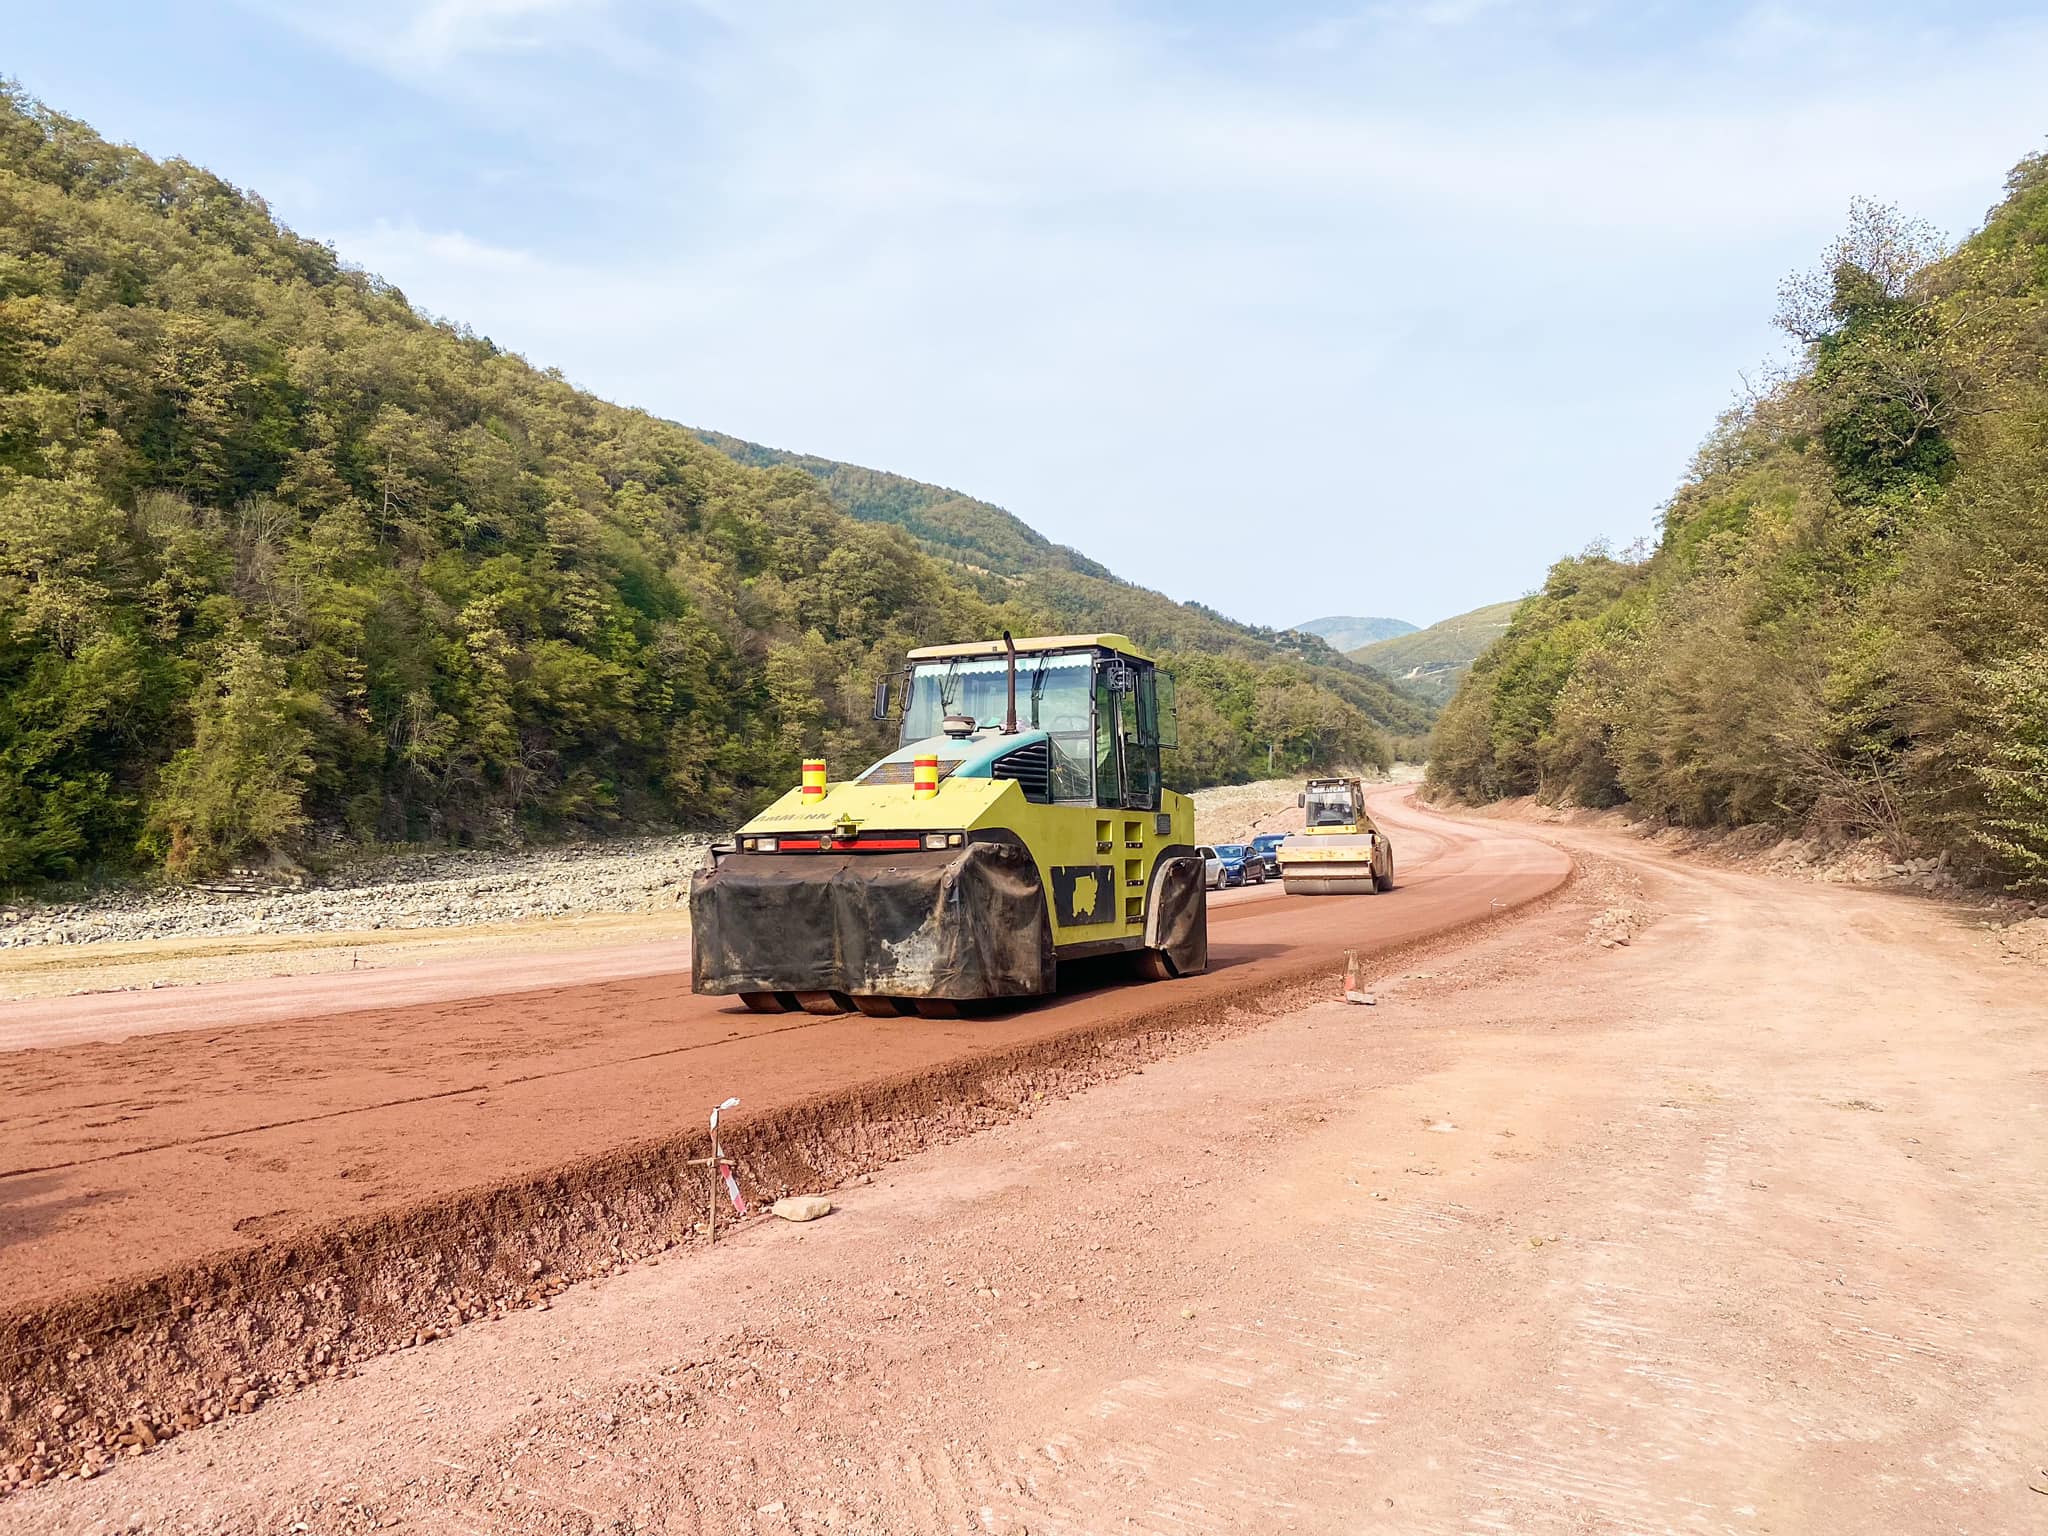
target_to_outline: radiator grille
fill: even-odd
[[[1020,782],[1027,800],[1042,803],[1050,801],[1050,755],[1047,740],[1042,739],[1018,748],[998,759],[991,766],[991,778]]]

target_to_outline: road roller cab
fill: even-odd
[[[961,1001],[1052,992],[1061,960],[1128,952],[1157,980],[1207,967],[1205,866],[1195,853],[1191,802],[1161,785],[1161,751],[1176,745],[1173,682],[1125,636],[1090,634],[937,646],[911,651],[900,694],[888,684],[877,690],[877,718],[900,718],[899,747],[851,779],[831,780],[826,763],[806,762],[803,782],[746,824],[694,879],[691,894],[694,990],[740,997],[757,1010],[947,1013]]]

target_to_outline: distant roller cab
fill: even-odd
[[[1177,745],[1173,681],[1124,635],[1096,634],[1014,639],[921,648],[910,652],[899,701],[892,681],[877,686],[876,719],[899,713],[898,748],[849,780],[832,782],[824,762],[807,760],[803,781],[716,848],[691,885],[693,990],[738,997],[754,1010],[949,1016],[961,1002],[1052,993],[1061,961],[1129,953],[1144,976],[1161,981],[1207,969],[1206,869],[1194,843],[1192,802],[1161,785],[1161,751]]]
[[[1305,829],[1278,845],[1278,859],[1285,892],[1290,895],[1367,894],[1392,890],[1394,881],[1392,845],[1366,811],[1363,782],[1355,778],[1311,778],[1297,800],[1305,815]]]

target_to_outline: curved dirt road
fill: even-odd
[[[1344,949],[1382,950],[1482,919],[1558,887],[1571,869],[1566,855],[1513,829],[1446,822],[1413,808],[1405,788],[1385,789],[1373,804],[1397,843],[1399,888],[1381,897],[1301,898],[1255,889],[1218,901],[1212,913],[1212,969],[1204,976],[1148,986],[1101,980],[1033,1007],[955,1022],[752,1015],[730,1000],[694,997],[679,970],[393,1005],[387,976],[379,1002],[363,1007],[348,976],[297,978],[302,1016],[278,1019],[276,985],[95,998],[94,1041],[38,1050],[35,1005],[17,1005],[1,1021],[0,1118],[0,1290],[13,1314],[85,1289],[144,1278],[212,1255],[303,1236],[342,1219],[404,1208],[441,1193],[478,1190],[700,1125],[707,1106],[735,1093],[745,1105],[732,1122],[873,1084],[899,1083],[995,1053],[1056,1047],[1067,1038],[1157,1019],[1163,1024],[1336,966]]]

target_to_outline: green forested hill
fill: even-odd
[[[1355,660],[1375,668],[1410,691],[1440,706],[1450,699],[1475,658],[1503,634],[1520,604],[1518,600],[1487,606],[1449,618],[1423,629],[1366,644],[1347,653]]]
[[[1402,741],[1405,751],[1429,728],[1434,708],[1364,663],[1347,659],[1317,635],[1244,625],[1198,603],[1181,603],[1122,579],[1068,548],[1052,544],[1002,507],[899,475],[773,449],[711,431],[698,434],[744,464],[798,468],[822,482],[837,506],[855,517],[902,527],[928,552],[952,563],[957,577],[989,600],[1024,605],[1057,630],[1122,632],[1155,650],[1182,681],[1183,715],[1179,771],[1189,784],[1205,784],[1265,772],[1270,744],[1275,765],[1289,771],[1309,760],[1298,743],[1318,739],[1325,761],[1348,755],[1360,762],[1382,761],[1385,748],[1360,736],[1359,722]]]
[[[910,644],[1061,624],[1067,584],[1105,581],[1078,561],[1036,586],[984,591],[896,528],[847,517],[810,473],[739,464],[675,425],[600,401],[461,328],[427,321],[395,290],[275,224],[261,201],[180,160],[156,161],[0,87],[0,887],[158,866],[191,873],[253,855],[387,841],[497,839],[619,824],[718,823],[787,785],[803,752],[862,761],[878,747],[866,689]],[[1214,677],[1188,667],[1187,713],[1214,750],[1183,755],[1183,775],[1231,774],[1252,761],[1251,728],[1275,735],[1291,763],[1386,752],[1363,707],[1312,674],[1384,688],[1370,673],[1218,655]]]
[[[770,448],[717,431],[698,428],[697,436],[738,462],[763,468],[794,467],[823,482],[836,505],[862,521],[890,523],[902,527],[928,549],[973,569],[1011,577],[1039,570],[1073,570],[1097,577],[1114,579],[1108,570],[1075,551],[1053,543],[1003,509],[964,494],[897,475],[809,455]]]
[[[1720,424],[1667,509],[1656,551],[1638,563],[1595,550],[1558,564],[1475,668],[1437,727],[1430,774],[1437,783],[1470,798],[1532,793],[1597,805],[1630,801],[1655,818],[1688,825],[1827,824],[1882,837],[1897,850],[1939,851],[1966,874],[2048,882],[2048,157],[2030,156],[2010,174],[2007,196],[1976,235],[1945,255],[1927,231],[1866,204],[1817,271],[1785,285],[1779,320],[1804,346],[1801,370]]]

